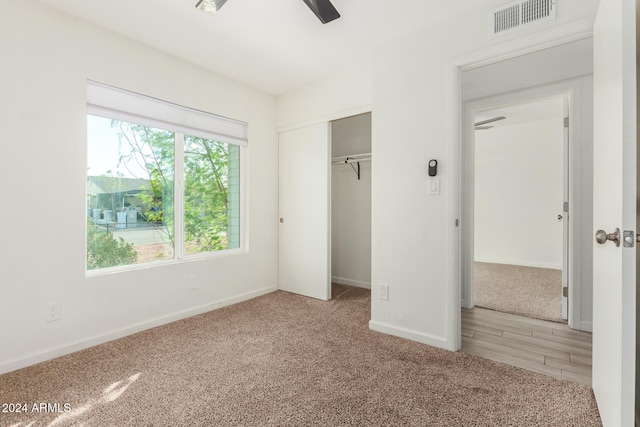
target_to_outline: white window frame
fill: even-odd
[[[85,269],[87,277],[141,269],[193,260],[226,256],[246,253],[246,241],[247,219],[245,214],[246,184],[246,150],[248,146],[247,123],[178,105],[94,81],[87,80],[87,103],[86,114],[174,132],[174,245],[174,257],[171,259],[90,270]],[[184,135],[195,136],[217,141],[240,147],[239,170],[239,247],[235,248],[191,254],[184,254]],[[85,258],[87,250],[85,238]]]

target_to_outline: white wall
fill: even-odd
[[[0,247],[0,322],[2,326],[0,352],[0,372],[11,370],[34,362],[223,304],[274,290],[277,286],[277,163],[276,115],[274,98],[124,38],[47,9],[35,2],[6,0],[0,3],[0,54],[3,59],[0,87],[0,118],[3,141],[0,158],[0,178],[3,202],[0,216],[3,232]],[[88,78],[183,105],[248,122],[250,147],[247,152],[247,201],[249,252],[245,254],[85,278],[86,82]],[[45,303],[61,302],[62,320],[44,323]]]
[[[475,132],[475,225],[474,252],[476,261],[494,263],[519,265],[544,268],[562,269],[563,221],[557,219],[557,214],[562,214],[563,192],[563,128],[562,99],[558,99],[558,118],[497,127]]]
[[[371,111],[372,95],[372,73],[370,64],[358,68],[343,70],[330,78],[301,88],[280,96],[277,101],[277,125],[279,129],[286,128],[298,128],[307,125],[324,121],[325,122]]]
[[[557,21],[525,28],[513,35],[493,39],[488,36],[486,17],[490,9],[504,3],[504,1],[480,1],[477,8],[380,47],[374,54],[373,69],[373,151],[376,161],[372,179],[372,284],[373,291],[370,328],[453,350],[458,349],[460,285],[458,261],[459,229],[454,225],[459,213],[459,111],[458,101],[460,94],[455,66],[529,49],[590,31],[598,1],[566,0],[557,4]],[[438,159],[441,183],[441,196],[427,196],[426,163],[431,158]],[[377,299],[377,285],[389,284],[389,301]]]
[[[372,117],[371,113],[366,113],[337,120],[331,121],[331,131],[332,157],[338,157],[371,152],[371,129]]]
[[[464,71],[462,75],[461,85],[462,99],[469,100],[514,91],[555,82],[589,75],[593,74],[593,38],[587,38],[537,51],[524,55]]]
[[[350,165],[344,163],[332,165],[332,211],[331,226],[332,282],[370,288],[371,274],[371,162],[360,162],[360,181]],[[332,122],[331,131],[332,157],[344,156],[371,152],[371,114],[364,114]]]

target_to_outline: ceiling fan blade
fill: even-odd
[[[303,0],[307,5],[314,13],[323,24],[330,22],[340,17],[340,15],[333,5],[330,0]]]

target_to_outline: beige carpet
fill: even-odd
[[[335,300],[324,302],[279,291],[253,300],[157,328],[32,367],[0,376],[0,397],[2,402],[52,403],[69,404],[70,413],[0,413],[0,425],[5,426],[351,426],[596,426],[601,424],[590,387],[558,380],[463,353],[449,352],[368,330],[370,291],[362,289],[338,287]]]
[[[562,300],[561,289],[562,271],[558,270],[510,265],[475,262],[474,305],[488,309],[541,319],[562,322]]]

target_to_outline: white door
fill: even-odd
[[[330,166],[329,123],[324,123],[279,133],[279,289],[323,300],[330,300],[329,215],[329,174]]]
[[[593,215],[594,231],[600,229],[612,234],[618,228],[636,233],[636,40],[635,28],[636,8],[634,0],[601,0],[594,28],[594,210]],[[593,243],[593,387],[604,426],[633,426],[634,410],[635,357],[635,248],[618,247],[610,241],[600,244]]]

